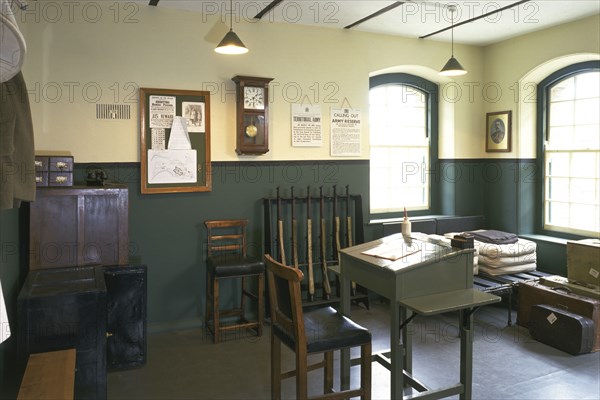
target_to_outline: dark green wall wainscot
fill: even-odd
[[[322,185],[327,195],[331,195],[333,185],[343,188],[349,184],[351,194],[362,195],[365,241],[382,237],[382,225],[368,222],[382,216],[369,216],[369,160],[328,160],[324,161],[216,162],[212,164],[212,192],[141,195],[140,189],[140,164],[134,163],[76,164],[75,182],[84,182],[88,167],[102,167],[107,173],[110,181],[125,183],[129,187],[130,262],[147,264],[148,270],[148,327],[150,332],[202,326],[205,303],[205,247],[206,235],[203,223],[206,219],[248,218],[250,222],[248,234],[250,245],[258,251],[263,248],[263,198],[276,196],[276,188],[280,187],[283,195],[288,196],[293,185],[297,196],[305,196],[307,185],[315,195]],[[529,234],[536,234],[539,209],[535,203],[537,175],[535,160],[496,159],[456,160],[443,159],[428,171],[432,182],[432,210],[410,215],[485,215],[486,228]],[[27,254],[19,254],[26,239],[21,238],[18,210],[0,211],[0,274],[11,323],[15,333],[17,295],[26,275]],[[547,241],[540,237],[534,237],[538,244],[538,269],[566,276],[565,241]],[[8,393],[15,380],[14,364],[16,339],[12,337],[0,346],[0,362],[3,394]],[[235,287],[229,286],[222,291],[222,301],[227,301]]]

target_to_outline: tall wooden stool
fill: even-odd
[[[249,258],[246,252],[246,234],[247,220],[210,220],[204,222],[207,229],[207,276],[206,299],[205,326],[213,335],[214,343],[219,343],[221,338],[221,332],[234,330],[249,329],[255,329],[257,336],[261,336],[264,316],[263,298],[265,265],[263,261]],[[241,298],[239,308],[219,310],[219,284],[222,279],[241,278]],[[257,300],[257,320],[248,320],[245,316],[245,309],[246,297]],[[257,282],[256,293],[251,293],[246,287],[246,280],[255,278]],[[238,317],[238,322],[223,324],[221,318]]]

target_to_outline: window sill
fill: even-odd
[[[522,238],[528,239],[534,241],[538,241],[557,244],[562,245],[566,245],[568,241],[572,241],[574,239],[568,239],[551,236],[547,235],[535,234],[519,234],[518,236]]]

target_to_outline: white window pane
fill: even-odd
[[[570,100],[574,98],[575,92],[575,78],[569,78],[560,82],[553,86],[550,92],[551,102],[558,101]]]
[[[597,189],[598,181],[593,180],[589,179],[573,179],[571,183],[571,193],[577,194],[571,198],[574,203],[593,204],[598,202],[597,193]]]
[[[571,176],[580,177],[594,177],[598,176],[598,171],[599,167],[597,154],[593,153],[578,153],[576,156],[572,157],[571,168]]]
[[[547,186],[548,199],[554,201],[569,201],[570,197],[569,195],[570,191],[570,183],[568,178],[549,178],[547,181]]]
[[[568,203],[561,203],[553,202],[549,203],[547,219],[549,223],[553,225],[564,226],[568,226],[569,220],[569,208],[570,208]]]
[[[596,125],[600,123],[600,119],[599,115],[600,111],[600,98],[590,98],[592,99],[577,100],[575,103],[575,124],[579,125],[590,124],[594,124]]]
[[[573,142],[573,126],[562,126],[560,127],[550,127],[548,135],[549,141],[549,145],[553,148],[569,147]]]
[[[568,101],[569,102],[552,103],[550,106],[550,121],[549,123],[551,127],[557,126],[570,125],[574,124],[574,102]]]
[[[590,72],[586,73],[580,74],[575,77],[576,85],[576,94],[577,98],[581,98],[598,97],[598,89],[600,86],[600,72]]]
[[[588,230],[593,230],[597,227],[597,223],[593,220],[597,208],[592,205],[571,205],[571,213],[570,226],[577,229]],[[597,214],[595,219],[597,220]]]
[[[583,125],[574,127],[573,140],[573,144],[577,144],[577,148],[600,150],[600,125]]]
[[[546,174],[551,176],[560,175],[568,175],[568,171],[570,170],[570,155],[567,153],[547,153],[547,159]]]

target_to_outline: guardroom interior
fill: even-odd
[[[317,349],[333,350],[333,388],[354,390],[347,398],[600,399],[600,2],[594,1],[373,1],[1,0],[0,185],[0,398],[219,399],[301,398],[321,395],[331,389],[322,370],[307,370],[293,361]],[[244,257],[220,264],[218,240],[243,238]],[[307,392],[302,379],[290,377],[279,383],[276,365],[308,377]],[[299,316],[281,305],[280,293],[297,301]],[[283,277],[298,277],[298,293],[283,290]],[[214,233],[241,220],[241,234]],[[239,318],[215,310],[240,307],[245,315]],[[284,313],[293,319],[289,326],[280,321]],[[360,353],[369,337],[369,355]]]

